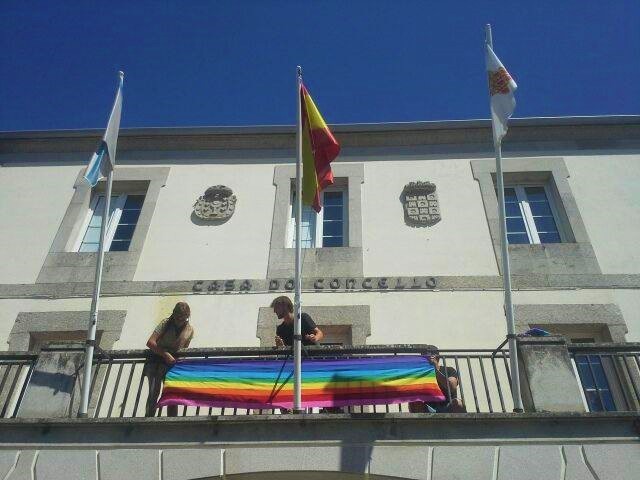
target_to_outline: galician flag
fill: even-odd
[[[316,212],[320,212],[321,208],[320,193],[326,187],[333,184],[333,175],[330,164],[338,155],[340,151],[340,146],[330,131],[312,99],[304,85],[300,82],[300,96],[302,119],[302,161],[303,165],[302,198],[304,203],[313,207]]]
[[[506,134],[508,127],[507,123],[513,112],[516,105],[514,93],[517,88],[516,83],[507,71],[490,46],[486,43],[486,64],[487,68],[490,97],[492,119],[494,127],[494,141],[499,143]]]
[[[122,94],[124,73],[119,71],[119,83],[113,107],[110,114],[106,130],[102,139],[96,151],[93,155],[89,163],[85,172],[84,179],[93,187],[97,184],[100,179],[107,177],[108,173],[115,167],[116,151],[122,106]]]

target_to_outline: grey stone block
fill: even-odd
[[[585,410],[580,392],[580,388],[572,366],[565,341],[560,337],[525,337],[518,339],[518,350],[521,361],[522,377],[524,390],[523,401],[532,404],[524,406],[527,411],[548,412],[584,412]]]
[[[90,480],[98,480],[97,473],[96,454],[95,450],[43,450],[38,453],[35,469],[35,478],[40,479]]]
[[[436,446],[433,451],[432,464],[433,480],[473,479],[476,480],[490,480],[494,478],[493,474],[496,451],[496,447],[490,446]]]
[[[8,473],[13,469],[16,464],[18,459],[19,451],[15,450],[2,450],[0,453],[0,479],[5,479]]]
[[[6,480],[34,480],[35,463],[36,463],[38,452],[34,450],[21,450],[19,453],[15,467],[5,479]]]
[[[162,455],[162,480],[187,480],[205,477],[217,477],[223,474],[222,458],[223,450],[214,448],[187,448],[183,449],[177,449],[163,450]]]
[[[564,480],[582,480],[591,479],[596,480],[593,476],[588,466],[586,465],[582,449],[582,446],[576,445],[563,445],[561,451],[565,465],[565,475]]]
[[[372,451],[369,470],[369,474],[420,480],[429,478],[428,465],[429,447],[425,446],[401,446],[397,447],[391,446],[375,446]]]
[[[523,445],[511,446],[501,446],[499,451],[498,472],[497,480],[555,480],[562,478],[561,474],[563,463],[561,452],[561,447],[557,446],[535,445]]]
[[[23,399],[18,412],[18,418],[62,418],[71,416],[71,405],[76,385],[77,375],[84,360],[84,351],[42,351],[39,355]]]
[[[631,444],[617,444],[585,445],[583,448],[583,454],[587,465],[598,480],[637,480],[640,476],[640,443],[633,443]]]
[[[111,450],[100,450],[98,456],[100,476],[100,480],[119,480],[127,478],[139,480],[157,480],[159,477],[160,452],[156,449],[115,449]]]
[[[349,447],[327,446],[325,447],[279,447],[251,448],[232,448],[225,451],[225,474],[231,474],[273,471],[326,471],[352,473],[366,473],[368,470],[371,451],[371,447]]]

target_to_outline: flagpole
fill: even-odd
[[[91,386],[91,376],[99,307],[99,302],[102,279],[104,256],[104,251],[106,236],[109,220],[110,203],[111,199],[113,179],[113,168],[110,168],[107,178],[107,186],[101,223],[101,227],[99,247],[96,265],[94,288],[92,299],[90,315],[87,332],[87,339],[85,343],[85,351],[84,372],[82,384],[81,401],[78,413],[78,417],[83,418],[87,417],[89,401],[89,394]],[[119,90],[122,86],[124,72],[119,72]],[[108,158],[114,165],[115,163],[115,158]]]
[[[297,145],[296,172],[296,197],[295,207],[296,229],[295,262],[295,293],[294,302],[295,308],[293,345],[294,367],[294,398],[293,409],[295,413],[302,413],[301,404],[301,279],[302,273],[301,250],[301,231],[302,209],[302,115],[301,98],[302,76],[302,68],[298,65],[296,70],[297,86],[297,133],[296,137]]]
[[[524,411],[522,402],[519,369],[512,300],[511,280],[506,223],[506,211],[504,195],[504,183],[502,167],[501,140],[496,137],[494,120],[492,114],[492,127],[495,153],[496,157],[496,172],[500,231],[501,249],[502,269],[504,289],[504,308],[507,324],[507,336],[509,348],[511,377],[512,381],[511,386],[512,394],[514,405],[514,412],[521,413]],[[486,28],[486,43],[493,49],[491,25],[487,23]]]
[[[100,241],[96,265],[94,288],[92,299],[85,351],[85,360],[81,402],[78,417],[86,417],[88,409],[92,365],[95,342],[99,304],[99,300],[102,278],[106,232],[108,226],[110,202],[113,178],[113,169],[108,173],[107,182],[107,186],[101,225]]]

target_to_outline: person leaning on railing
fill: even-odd
[[[445,397],[445,400],[441,402],[422,402],[418,401],[409,403],[409,412],[414,413],[463,413],[467,411],[461,399],[457,398],[457,391],[459,383],[459,374],[455,368],[447,366],[446,368],[440,364],[441,358],[438,351],[434,351],[428,357],[429,361],[434,365],[436,373],[436,377],[438,385]]]
[[[145,417],[155,417],[157,400],[167,371],[176,361],[175,357],[178,351],[188,347],[194,333],[193,327],[189,324],[190,308],[186,302],[178,302],[175,306],[171,315],[157,326],[149,338],[146,345],[153,352],[143,368],[143,377],[147,377],[149,386],[149,393],[146,404]],[[177,416],[177,405],[171,405],[166,407],[168,416]]]

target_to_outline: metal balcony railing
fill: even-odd
[[[0,353],[0,418],[15,418],[26,389],[28,381],[30,377],[38,357],[37,353],[16,353],[9,352],[5,353]]]
[[[149,385],[141,375],[149,352],[142,350],[128,351],[109,351],[95,354],[89,416],[96,418],[125,417],[144,417]],[[454,367],[458,371],[460,382],[456,396],[464,403],[467,412],[512,412],[513,404],[510,389],[509,355],[505,350],[458,349],[454,350],[440,350],[442,366]],[[8,418],[16,416],[36,358],[36,353],[6,356],[0,352],[0,359],[11,371],[5,375],[9,381],[2,383],[0,398],[5,400],[6,407],[3,411],[3,417]],[[325,346],[305,348],[305,354],[317,358],[337,358],[347,356],[364,356],[425,354],[435,347],[424,345],[373,345],[353,347]],[[284,349],[262,348],[219,348],[215,349],[190,349],[180,354],[181,358],[285,358],[289,353]],[[179,407],[179,416],[212,415],[249,415],[279,413],[279,410],[264,410],[228,408]],[[367,405],[345,408],[341,411],[359,413],[409,412],[408,404]],[[81,379],[76,378],[69,411],[70,418],[76,415]],[[167,412],[165,408],[158,411],[158,416],[165,416]],[[320,409],[314,409],[308,413],[318,413]],[[76,371],[83,372],[80,365]]]
[[[569,344],[569,352],[576,371],[576,375],[581,384],[584,403],[587,410],[591,412],[602,411],[640,411],[640,344]]]

